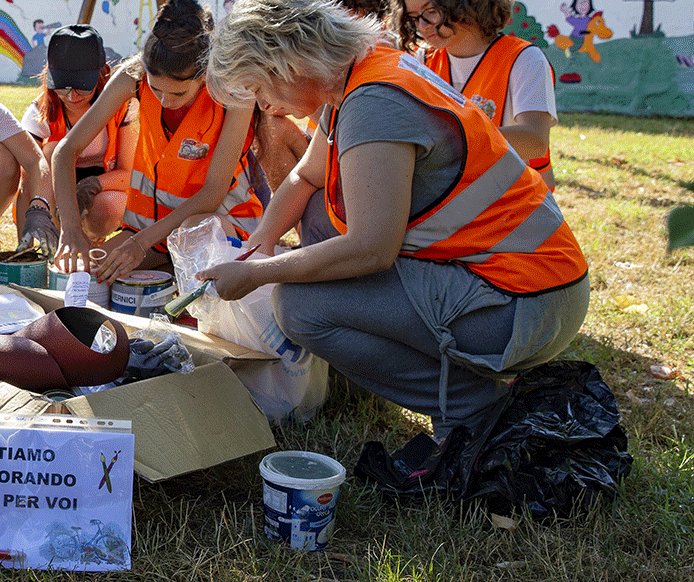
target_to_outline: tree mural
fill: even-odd
[[[518,37],[528,41],[540,47],[545,48],[549,46],[547,42],[544,38],[542,27],[533,16],[528,15],[526,6],[520,2],[515,2],[512,9],[512,15],[507,26],[501,31],[505,34]]]
[[[638,36],[653,35],[664,36],[664,33],[660,29],[660,24],[654,31],[654,2],[662,0],[637,0],[643,2],[643,13],[639,30]],[[635,31],[632,31],[632,36],[636,36]],[[676,0],[666,0],[665,1],[673,2]],[[624,0],[627,1],[635,1],[633,0]]]

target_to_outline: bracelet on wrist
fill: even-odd
[[[143,256],[146,256],[147,252],[143,246],[138,240],[134,238],[134,235],[130,235],[129,239],[136,243],[142,251],[143,252]]]
[[[37,200],[43,202],[50,213],[50,211],[51,207],[49,201],[45,198],[41,196],[35,196],[31,198],[29,203],[29,207],[36,207],[32,203]]]

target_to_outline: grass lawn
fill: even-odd
[[[433,498],[396,504],[365,488],[350,475],[365,441],[380,440],[391,453],[428,425],[426,420],[339,383],[323,410],[307,426],[285,426],[274,431],[280,449],[304,449],[331,455],[348,468],[348,478],[341,490],[336,531],[327,551],[304,554],[265,538],[263,531],[262,484],[257,469],[261,454],[156,484],[135,479],[134,496],[133,568],[129,572],[94,575],[0,570],[0,580],[33,581],[61,580],[306,582],[311,581],[411,582],[488,581],[643,581],[682,582],[694,579],[694,247],[666,254],[665,217],[674,205],[694,202],[694,120],[626,117],[585,114],[563,114],[552,134],[552,154],[558,185],[555,196],[589,261],[593,297],[581,332],[561,357],[593,362],[616,395],[635,464],[617,499],[586,514],[537,524],[526,514],[516,515],[515,529],[499,528],[483,508],[463,508],[456,501]],[[20,116],[36,89],[1,87],[0,100]],[[0,222],[0,240],[4,250],[17,243],[7,213]],[[660,379],[651,372],[655,364],[673,369],[672,378]]]

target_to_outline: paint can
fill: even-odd
[[[111,307],[113,311],[149,318],[151,313],[165,313],[164,307],[173,297],[176,287],[171,274],[165,272],[148,270],[135,270],[118,279],[111,285]]]
[[[321,550],[326,548],[334,529],[334,519],[340,484],[345,480],[346,470],[339,462],[327,456],[316,453],[300,451],[281,451],[265,456],[258,467],[263,480],[263,494],[265,525],[265,533],[268,538],[283,540],[295,549],[306,550]]]
[[[14,283],[22,286],[45,289],[47,287],[48,273],[48,261],[33,250],[23,254],[10,262],[6,262],[8,258],[15,254],[13,251],[0,252],[0,284]]]
[[[96,277],[91,276],[90,281],[88,295],[88,299],[98,305],[107,309],[110,307],[110,287],[104,282],[98,283]],[[65,291],[70,274],[64,272],[56,265],[51,265],[48,269],[48,273],[49,279],[48,288],[52,290]],[[82,259],[78,259],[77,264],[78,270],[83,270],[84,267]]]

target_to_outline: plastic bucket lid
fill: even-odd
[[[281,451],[267,455],[263,458],[259,466],[260,473],[263,479],[277,485],[300,490],[319,490],[337,487],[345,480],[346,470],[342,464],[327,456],[317,453],[301,451]]]

